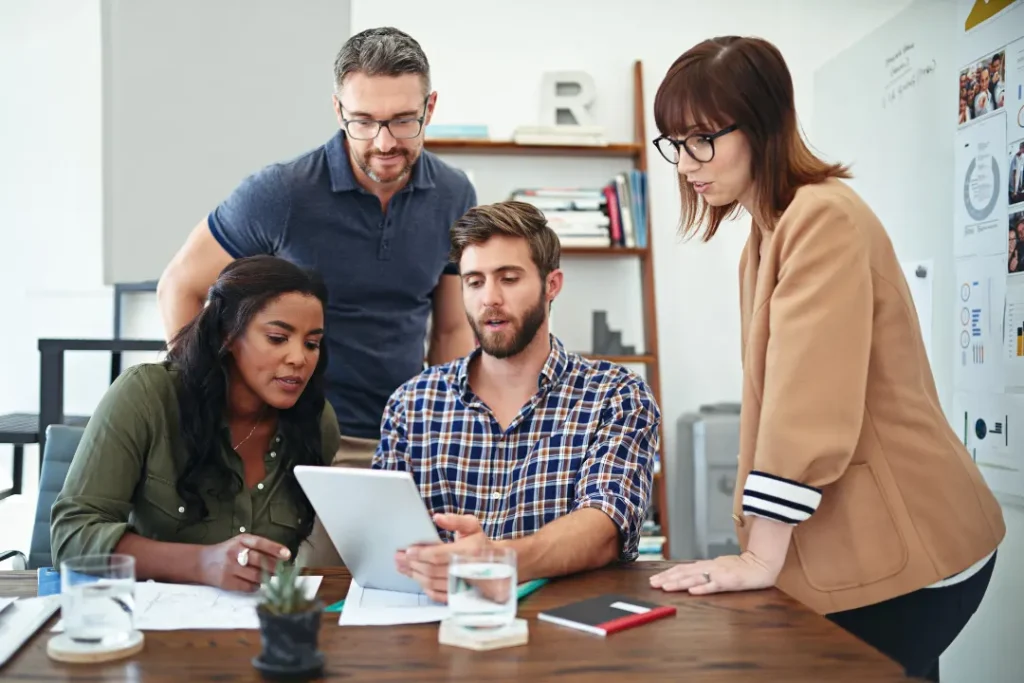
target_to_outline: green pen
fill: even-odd
[[[517,599],[521,600],[534,592],[547,583],[548,583],[548,579],[541,579],[537,579],[520,584],[517,589]]]
[[[344,606],[345,600],[343,599],[325,608],[324,612],[341,612]]]

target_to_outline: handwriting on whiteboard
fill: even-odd
[[[924,78],[936,71],[936,59],[921,59],[919,55],[915,53],[915,43],[907,43],[885,58],[885,72],[887,81],[885,85],[882,97],[882,105],[883,109],[896,103],[907,93],[920,84]]]

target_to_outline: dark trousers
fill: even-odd
[[[939,682],[939,657],[955,639],[976,611],[987,589],[996,559],[994,554],[981,570],[965,581],[941,588],[925,588],[879,603],[851,610],[825,615],[832,621],[902,665],[907,675]]]

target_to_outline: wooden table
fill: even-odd
[[[647,578],[668,563],[638,562],[625,567],[602,570],[554,581],[520,602],[519,615],[529,620],[530,642],[524,646],[481,653],[437,644],[437,624],[384,627],[340,627],[335,613],[325,613],[319,644],[326,656],[325,679],[352,681],[569,681],[591,683],[601,678],[652,681],[784,681],[788,683],[853,681],[878,683],[906,680],[900,666],[777,590],[695,597],[681,592],[668,594],[650,589]],[[3,681],[200,681],[259,681],[260,675],[249,662],[260,650],[259,631],[179,631],[147,632],[144,652],[126,661],[93,665],[67,665],[50,661],[45,652],[49,626],[42,628],[0,672]],[[678,606],[678,615],[604,638],[536,620],[541,610],[610,591]],[[319,595],[329,604],[344,597],[351,579],[344,568],[309,571],[324,576]],[[0,596],[35,596],[36,580],[33,572],[0,572]]]

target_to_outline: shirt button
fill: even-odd
[[[258,483],[257,487],[259,490],[263,490],[264,488],[264,484],[262,483]]]
[[[184,513],[185,512],[185,508],[184,506],[180,506],[178,509],[179,514],[180,513]]]
[[[280,435],[279,435],[275,437],[274,441],[277,443],[279,443],[281,439]]]
[[[276,451],[271,451],[270,453],[270,457],[272,458],[276,458]]]
[[[297,522],[300,523],[302,522],[302,518],[301,517],[297,519]]]
[[[239,530],[241,533],[245,533],[246,529],[244,526],[240,526]]]
[[[491,495],[492,499],[496,500],[501,498],[503,494],[499,491],[494,491]]]

